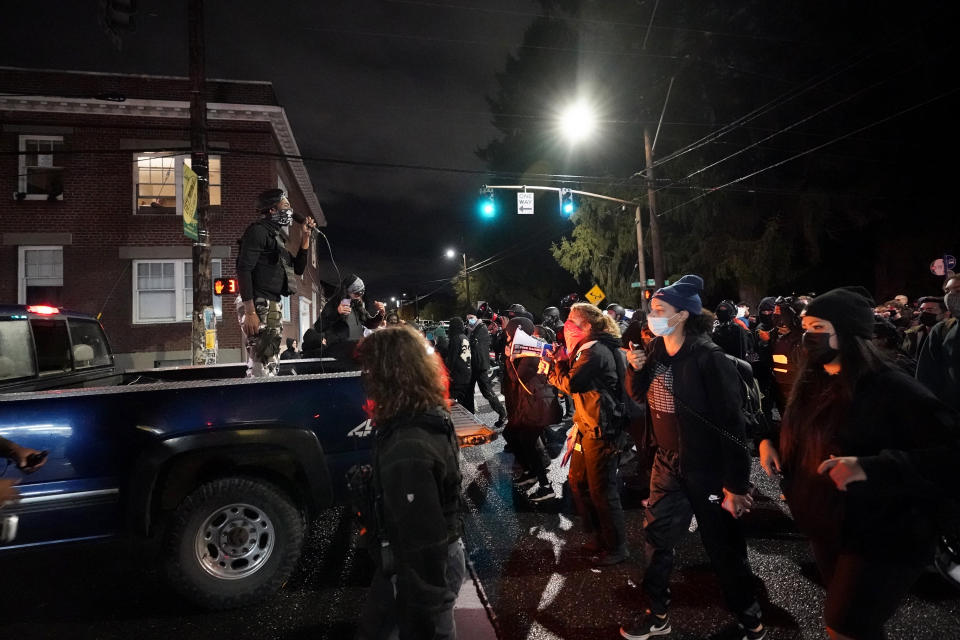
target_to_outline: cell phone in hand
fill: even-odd
[[[343,300],[342,298],[340,305],[343,306],[350,306],[351,302],[350,298],[344,298]]]
[[[18,467],[22,470],[28,470],[42,463],[46,458],[48,454],[47,449],[39,452],[27,455],[26,464],[22,467]]]

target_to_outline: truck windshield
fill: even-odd
[[[0,380],[8,380],[34,376],[36,371],[28,322],[24,319],[8,319],[0,318]]]

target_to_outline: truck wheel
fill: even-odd
[[[224,609],[242,606],[263,600],[276,592],[290,576],[299,558],[304,534],[304,523],[298,510],[287,496],[275,486],[263,481],[249,478],[229,477],[203,484],[190,494],[176,510],[164,544],[164,569],[171,586],[186,598],[207,609]]]

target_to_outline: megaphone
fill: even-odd
[[[521,357],[533,357],[544,358],[547,352],[552,352],[554,347],[553,345],[538,339],[525,333],[522,329],[518,327],[514,335],[511,350],[510,357],[514,358]]]

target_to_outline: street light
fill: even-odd
[[[468,308],[471,304],[471,300],[469,282],[469,277],[467,269],[467,257],[465,252],[461,252],[463,263],[463,268],[465,284],[465,289]],[[446,251],[446,257],[450,259],[454,258],[457,254],[457,250],[451,248]]]
[[[593,134],[596,129],[597,121],[595,111],[582,100],[569,106],[560,114],[559,127],[563,135],[571,143],[578,143],[586,139]]]

